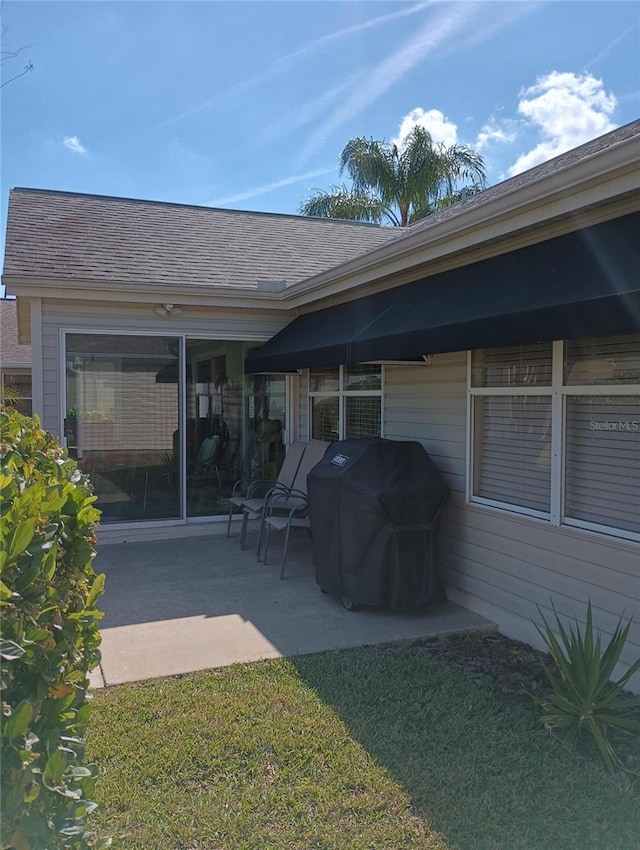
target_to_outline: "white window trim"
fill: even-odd
[[[554,340],[552,348],[552,380],[550,385],[539,387],[503,387],[489,388],[472,386],[472,350],[467,351],[467,426],[466,433],[467,451],[465,503],[521,517],[541,520],[553,527],[587,531],[618,540],[640,542],[640,534],[635,532],[565,516],[564,496],[565,492],[564,471],[566,419],[566,401],[568,396],[627,396],[640,395],[640,384],[594,385],[564,385],[564,340]],[[551,433],[550,511],[543,512],[510,503],[478,496],[473,494],[474,452],[474,396],[505,396],[550,395],[552,400]]]
[[[345,398],[350,397],[379,397],[381,410],[380,436],[384,438],[385,430],[384,401],[385,383],[385,365],[380,365],[381,386],[379,390],[344,390],[344,373],[345,367],[341,365],[339,369],[339,389],[330,391],[314,391],[308,390],[307,396],[307,439],[312,439],[313,420],[312,415],[312,398],[328,398],[338,396],[339,404],[339,440],[344,440],[345,412]],[[306,369],[307,388],[311,385],[310,376],[311,370]]]

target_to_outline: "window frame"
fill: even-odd
[[[2,370],[0,373],[0,380],[3,393],[5,388],[14,386],[15,381],[7,379],[13,379],[18,378],[22,379],[27,378],[31,391],[29,395],[20,395],[16,397],[16,402],[29,402],[30,413],[23,415],[33,416],[33,378],[31,369],[19,366],[12,368],[3,364]]]
[[[339,385],[337,390],[317,391],[311,391],[311,369],[306,369],[307,391],[307,438],[312,440],[313,419],[312,402],[313,398],[323,398],[338,397],[338,440],[346,440],[345,433],[346,411],[346,399],[350,397],[380,398],[380,437],[384,437],[385,428],[384,415],[385,369],[382,364],[369,364],[380,366],[380,390],[344,390],[346,370],[350,367],[339,365]]]
[[[564,383],[565,339],[552,342],[552,377],[550,385],[531,387],[473,387],[473,350],[467,351],[467,458],[465,496],[465,504],[472,506],[478,506],[521,517],[543,521],[552,527],[588,531],[612,538],[633,542],[640,542],[640,533],[567,516],[565,510],[565,473],[567,452],[566,441],[567,415],[567,399],[572,396],[640,396],[640,384],[592,384],[570,385]],[[475,436],[476,431],[474,398],[484,396],[551,396],[551,456],[550,479],[550,509],[547,513],[504,501],[474,495],[474,480],[476,451]]]

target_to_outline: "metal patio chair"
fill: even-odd
[[[261,510],[266,496],[271,492],[278,491],[287,491],[291,489],[306,448],[306,444],[301,442],[294,442],[288,448],[276,481],[263,479],[239,479],[234,485],[231,497],[229,497],[229,513],[227,531],[227,538],[230,535],[234,507],[244,510],[244,504],[251,505],[250,510],[256,513]],[[241,533],[241,544],[244,549],[244,542],[243,531],[246,535],[246,530],[243,515],[243,529]]]

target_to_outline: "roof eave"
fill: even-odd
[[[5,273],[1,279],[9,293],[18,297],[40,297],[62,299],[81,299],[85,301],[110,301],[116,298],[119,302],[146,303],[170,302],[182,305],[233,307],[251,301],[251,307],[267,309],[282,309],[281,292],[242,287],[197,285],[174,282],[170,284],[154,282],[133,283],[128,281],[107,281],[88,279],[48,278]]]

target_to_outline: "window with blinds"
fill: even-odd
[[[480,396],[475,399],[474,406],[475,453],[474,460],[474,495],[489,499],[548,513],[550,506],[551,429],[551,396]]]
[[[309,370],[310,438],[332,441],[348,438],[382,436],[382,369],[380,365],[360,364],[362,365]]]
[[[565,517],[640,533],[640,396],[568,396],[566,403],[565,471]]]
[[[564,382],[566,386],[587,385],[640,385],[640,334],[628,334],[603,337],[592,337],[566,341],[565,345]]]
[[[472,374],[472,387],[550,387],[552,380],[552,343],[533,343],[524,345],[478,350],[473,353]]]
[[[586,528],[632,539],[640,539],[640,333],[634,333],[480,350],[472,354],[470,377],[472,423],[469,498],[480,503],[549,518],[552,524]]]

